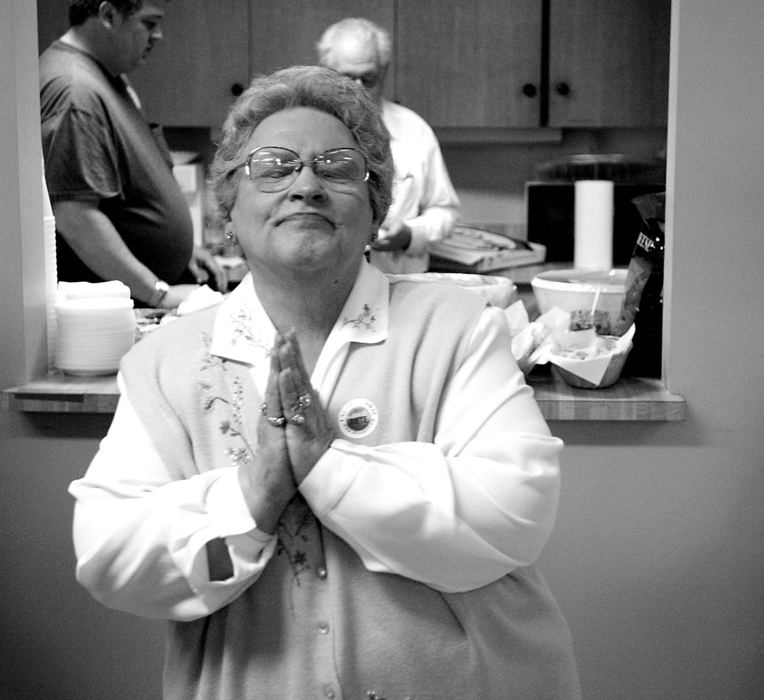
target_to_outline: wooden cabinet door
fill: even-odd
[[[253,76],[293,65],[315,65],[318,60],[316,45],[320,37],[329,25],[346,17],[364,17],[384,28],[392,34],[394,27],[394,0],[289,0],[252,0],[251,9],[250,71]],[[394,89],[393,76],[388,76],[387,91]]]
[[[542,3],[538,0],[398,0],[394,65],[397,81],[396,100],[420,113],[433,127],[538,127],[540,116],[541,39]]]
[[[224,0],[216,3],[206,0],[179,0],[168,4],[162,27],[164,38],[153,50],[145,65],[129,75],[142,101],[148,118],[166,126],[189,127],[215,127],[221,124],[234,97],[235,85],[246,86],[249,76],[248,66],[249,26],[249,0]]]
[[[640,127],[665,126],[667,121],[669,41],[670,37],[670,0],[550,0],[550,23],[549,127]]]
[[[61,0],[37,0],[38,40],[38,53],[40,54],[55,40],[62,36],[69,29],[68,12],[68,3],[61,2]]]

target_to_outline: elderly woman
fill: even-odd
[[[559,440],[552,437],[511,355],[509,332],[501,310],[486,306],[481,296],[450,286],[385,277],[364,258],[390,203],[392,165],[388,140],[377,109],[361,87],[327,68],[299,66],[256,80],[232,107],[212,169],[211,186],[245,254],[251,272],[222,304],[170,323],[140,342],[124,359],[119,376],[121,396],[112,426],[84,478],[73,483],[78,578],[103,604],[140,615],[170,619],[164,690],[166,698],[331,698],[391,700],[406,698],[573,698],[580,694],[568,629],[533,563],[551,531],[557,505]]]

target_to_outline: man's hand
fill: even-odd
[[[399,221],[390,226],[376,242],[371,245],[374,250],[386,252],[397,251],[405,251],[410,245],[412,236],[410,227],[404,221]]]
[[[215,290],[225,293],[228,287],[227,271],[218,265],[210,251],[204,247],[198,246],[194,246],[192,257],[189,263],[189,269],[199,284],[207,284]]]
[[[194,291],[199,288],[197,285],[189,284],[171,285],[168,291],[157,304],[157,308],[166,309],[175,309]]]

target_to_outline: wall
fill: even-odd
[[[576,637],[586,699],[733,700],[760,697],[764,676],[764,473],[762,314],[764,140],[762,136],[763,92],[755,89],[764,73],[764,5],[758,0],[738,0],[734,7],[711,0],[675,0],[672,51],[672,93],[668,149],[670,222],[668,374],[671,389],[687,398],[690,415],[684,424],[553,424],[553,430],[566,440],[563,495],[557,529],[540,562]],[[103,610],[73,583],[70,533],[71,503],[65,485],[82,472],[106,427],[104,420],[90,417],[29,416],[0,410],[0,511],[4,572],[0,580],[0,696],[18,698],[156,699],[161,663],[161,625]],[[40,284],[33,284],[41,254],[32,244],[42,225],[30,219],[40,195],[30,131],[34,109],[33,15],[26,0],[0,2],[0,158],[0,283],[1,377],[3,387],[23,380],[28,359],[41,341],[31,315],[21,309],[39,304]]]
[[[561,142],[557,143],[459,144],[444,142],[441,146],[442,153],[462,205],[462,221],[471,223],[525,224],[524,188],[527,181],[538,179],[538,167],[544,162],[578,154],[622,154],[630,158],[659,163],[665,157],[666,139],[665,129],[638,129],[563,130]]]
[[[74,559],[71,541],[72,502],[66,491],[69,481],[80,476],[109,425],[107,418],[92,416],[32,416],[0,409],[0,559],[3,569],[0,585],[0,697],[15,700],[88,700],[92,699],[133,700],[158,698],[161,673],[163,623],[139,620],[101,608],[74,582]],[[0,214],[0,388],[16,385],[47,367],[44,321],[45,313],[41,159],[38,113],[36,20],[34,4],[24,0],[2,0],[0,10]]]
[[[9,700],[152,700],[160,696],[164,628],[162,622],[143,620],[102,608],[74,580],[74,557],[71,541],[72,500],[67,493],[68,484],[81,474],[109,425],[107,417],[83,416],[31,416],[0,410],[0,466],[3,486],[0,497],[3,540],[0,549],[5,568],[0,585],[0,616],[3,632],[0,642],[0,696]]]
[[[554,425],[569,446],[565,456],[563,500],[556,532],[540,561],[575,633],[585,696],[602,700],[760,698],[764,684],[764,400],[763,312],[764,228],[764,91],[760,90],[764,64],[764,2],[741,0],[731,5],[708,0],[674,0],[672,30],[672,79],[668,137],[670,277],[668,281],[670,317],[669,388],[687,398],[689,415],[684,425]]]

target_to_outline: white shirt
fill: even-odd
[[[509,331],[502,309],[487,307],[470,339],[468,356],[445,391],[434,444],[407,442],[368,447],[337,438],[298,488],[322,524],[346,540],[370,570],[400,574],[446,592],[476,589],[537,558],[551,531],[558,500],[560,439],[552,437],[511,354]],[[76,498],[74,532],[78,578],[103,604],[150,617],[192,619],[209,614],[229,603],[258,577],[275,551],[276,538],[260,532],[246,506],[235,467],[206,471],[180,482],[171,478],[130,402],[130,395],[119,375],[121,395],[112,425],[83,479],[72,482],[70,492]],[[247,361],[258,389],[264,392],[274,328],[256,297],[249,277],[245,277],[218,312],[211,345],[212,353]],[[357,282],[339,318],[354,318],[371,298],[378,311],[373,329],[339,322],[327,340],[310,381],[324,403],[332,391],[351,342],[380,342],[388,333],[388,279],[370,265],[363,265]],[[207,573],[206,542],[224,537],[234,565],[234,576],[225,581],[210,581]],[[246,343],[237,319],[252,316]],[[477,421],[469,407],[480,405],[482,418]],[[395,516],[406,511],[405,523]]]
[[[383,271],[391,273],[414,273],[426,271],[429,263],[428,247],[430,242],[442,239],[450,235],[458,217],[460,204],[451,182],[436,138],[431,128],[418,114],[403,106],[387,101],[382,102],[382,115],[391,137],[391,147],[395,169],[392,205],[380,231],[380,239],[385,237],[385,229],[395,222],[403,220],[411,229],[411,242],[406,251],[384,252],[372,252],[371,261]]]

